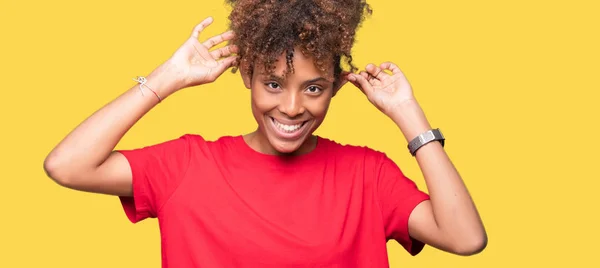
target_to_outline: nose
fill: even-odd
[[[304,113],[305,109],[303,105],[303,99],[301,95],[294,91],[285,91],[281,96],[279,107],[279,111],[287,115],[288,117],[293,118]]]

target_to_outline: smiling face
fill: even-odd
[[[327,76],[317,69],[312,58],[305,55],[299,50],[295,50],[292,58],[294,72],[286,74],[287,64],[285,53],[278,60],[272,74],[268,74],[262,70],[255,68],[251,76],[242,71],[242,77],[247,88],[251,89],[252,112],[258,124],[258,130],[245,138],[249,146],[260,152],[268,154],[303,154],[313,149],[316,144],[316,140],[312,134],[324,120],[332,98],[337,88],[334,88],[333,63],[331,66]]]

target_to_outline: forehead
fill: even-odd
[[[327,74],[318,69],[315,63],[315,60],[312,56],[303,54],[300,49],[295,49],[292,57],[291,58],[294,72],[285,74],[288,67],[286,53],[284,53],[278,57],[274,67],[275,67],[273,74],[279,77],[284,77],[288,80],[307,80],[319,77],[323,77],[329,80],[333,81],[333,64],[326,65],[328,69]],[[265,72],[264,68],[260,68],[256,74],[263,76],[270,76]]]

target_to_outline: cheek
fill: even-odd
[[[315,99],[306,102],[306,108],[310,113],[310,114],[316,118],[320,119],[324,118],[328,110],[331,99],[332,98],[318,98],[320,99]]]
[[[257,90],[253,89],[251,93],[251,97],[252,107],[254,111],[255,109],[255,113],[264,113],[269,111],[273,109],[277,106],[277,100],[270,94],[269,94],[263,90],[259,89]]]

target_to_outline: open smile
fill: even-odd
[[[272,126],[275,132],[280,138],[287,139],[294,139],[298,138],[303,134],[305,129],[306,129],[308,125],[307,123],[311,120],[292,122],[282,122],[274,118],[269,116]]]

